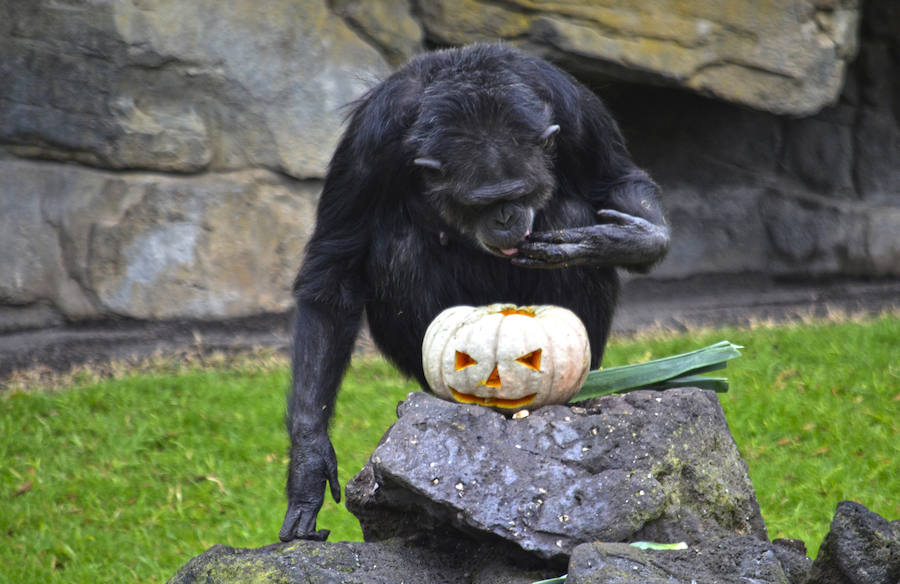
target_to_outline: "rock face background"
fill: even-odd
[[[679,278],[695,274],[757,272],[779,276],[900,276],[900,23],[900,5],[887,0],[783,0],[768,3],[666,2],[623,2],[601,6],[594,2],[349,0],[279,0],[268,2],[194,0],[0,1],[0,205],[0,332],[110,316],[146,319],[231,317],[286,310],[290,305],[289,286],[302,257],[326,165],[341,129],[342,107],[413,54],[438,46],[501,39],[558,62],[600,92],[620,120],[635,157],[661,183],[675,235],[670,256],[652,277]]]

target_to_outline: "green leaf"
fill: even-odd
[[[567,578],[567,574],[558,577],[534,582],[531,584],[563,584]]]
[[[689,548],[685,542],[680,542],[668,544],[654,542],[640,541],[630,543],[631,546],[644,550],[684,550]]]
[[[701,375],[688,375],[661,382],[652,386],[655,389],[665,390],[680,387],[696,387],[702,389],[711,390],[720,393],[726,393],[729,387],[727,378],[721,377],[708,377]]]
[[[641,363],[591,371],[581,389],[570,401],[578,401],[624,391],[652,386],[681,377],[690,376],[723,368],[728,360],[740,356],[739,347],[728,341],[721,342],[690,352]]]

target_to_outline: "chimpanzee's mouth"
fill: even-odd
[[[516,255],[519,251],[516,246],[520,243],[526,241],[531,232],[529,229],[518,242],[508,247],[489,244],[482,242],[482,244],[488,251],[497,256],[510,258]]]
[[[516,255],[519,249],[512,247],[514,248],[499,249],[501,248],[493,248],[494,252],[506,257],[510,257]]]

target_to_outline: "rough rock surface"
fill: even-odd
[[[169,580],[169,584],[228,584],[272,582],[285,583],[352,584],[527,584],[559,574],[544,566],[540,566],[528,558],[510,555],[465,541],[444,542],[438,547],[428,547],[397,540],[379,543],[347,542],[334,543],[299,541],[277,544],[255,549],[238,549],[221,545],[215,546],[190,561]]]
[[[616,543],[586,543],[576,547],[571,556],[566,584],[689,584],[704,583],[729,584],[802,584],[802,580],[790,578],[780,558],[785,553],[798,555],[790,550],[778,550],[778,545],[747,536],[736,536],[701,542],[687,550],[641,550],[626,544]],[[808,570],[809,559],[801,555],[796,561],[805,562]]]
[[[661,185],[673,232],[671,253],[653,273],[655,278],[679,278],[688,273],[727,273],[760,272],[789,277],[841,274],[900,276],[900,239],[894,235],[900,230],[900,80],[894,72],[900,69],[900,3],[874,0],[866,3],[859,57],[851,68],[839,101],[811,118],[791,119],[733,106],[670,89],[620,85],[606,88],[602,93],[619,119],[633,155]],[[667,115],[657,114],[664,103]]]
[[[362,0],[333,0],[331,5],[334,11],[365,39],[378,48],[387,58],[392,65],[396,67],[401,65],[409,59],[424,50],[424,31],[420,23],[411,15],[410,0],[381,0],[377,2]]]
[[[184,177],[135,172],[124,174],[42,162],[0,160],[0,302],[20,306],[17,318],[53,318],[52,309],[46,314],[48,304],[69,318],[91,318],[103,313],[151,320],[189,315],[200,318],[287,310],[289,306],[291,279],[311,229],[318,189],[262,169]],[[15,323],[0,323],[0,331]]]
[[[347,507],[360,519],[365,538],[373,541],[424,530],[490,534],[546,559],[568,555],[578,543],[593,541],[699,541],[719,536],[739,534],[765,539],[766,532],[744,462],[740,457],[714,393],[691,389],[677,389],[664,392],[642,391],[590,401],[588,407],[548,406],[515,420],[483,407],[452,404],[423,393],[414,393],[398,408],[398,420],[380,442],[363,471],[347,485]]]
[[[376,50],[361,40],[323,2],[283,0],[267,2],[264,10],[253,0],[222,2],[212,0],[64,2],[1,0],[0,8],[5,16],[0,23],[0,54],[6,55],[0,68],[0,139],[17,154],[67,160],[111,168],[190,172],[263,166],[301,178],[322,176],[341,125],[340,106],[367,89],[366,78],[389,71],[386,62]]]
[[[576,71],[605,72],[641,80],[678,85],[730,101],[781,114],[811,114],[836,101],[841,90],[846,63],[854,57],[857,48],[858,8],[857,0],[786,0],[770,3],[674,2],[654,3],[652,8],[645,2],[598,3],[594,2],[551,3],[522,0],[499,2],[488,0],[441,0],[421,3],[419,7],[428,37],[441,44],[459,44],[505,38],[532,51],[557,59]]]
[[[0,161],[4,161],[0,208],[25,224],[7,220],[0,231],[0,273],[17,275],[0,279],[0,330],[12,331],[107,318],[232,318],[289,306],[287,284],[294,275],[313,215],[310,205],[276,206],[273,231],[286,238],[273,259],[270,242],[255,229],[243,230],[238,199],[257,210],[270,184],[314,198],[339,134],[346,105],[407,58],[427,48],[476,39],[504,40],[555,60],[601,92],[622,125],[635,158],[662,186],[674,237],[671,252],[653,275],[664,280],[707,274],[759,273],[768,276],[900,277],[900,79],[900,4],[890,0],[781,0],[769,3],[661,2],[648,12],[645,2],[606,3],[467,0],[463,2],[274,0],[263,11],[253,1],[70,0],[0,1]],[[146,241],[125,236],[131,226],[107,188],[114,176],[125,184],[147,179],[146,173],[157,173],[161,184],[180,176],[181,211],[143,216],[140,232],[172,235]],[[103,239],[102,259],[110,269],[87,268],[82,250],[70,254],[67,232],[35,211],[58,198],[92,220],[103,216]],[[203,225],[202,231],[230,235],[211,263],[186,262],[187,218]],[[226,211],[202,199],[232,179],[244,185]],[[250,277],[211,273],[250,263],[256,266]],[[103,180],[83,180],[88,168],[110,171]],[[796,120],[770,112],[818,112]],[[296,224],[298,237],[284,234],[281,227]],[[162,302],[174,287],[176,301]],[[28,161],[43,160],[40,173]]]
[[[820,547],[807,584],[897,584],[900,580],[900,521],[890,522],[858,503],[843,500],[838,505],[828,533]]]

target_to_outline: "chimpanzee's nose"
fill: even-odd
[[[497,229],[506,230],[510,228],[515,223],[517,216],[513,205],[503,205],[498,211],[494,218],[494,222]]]

